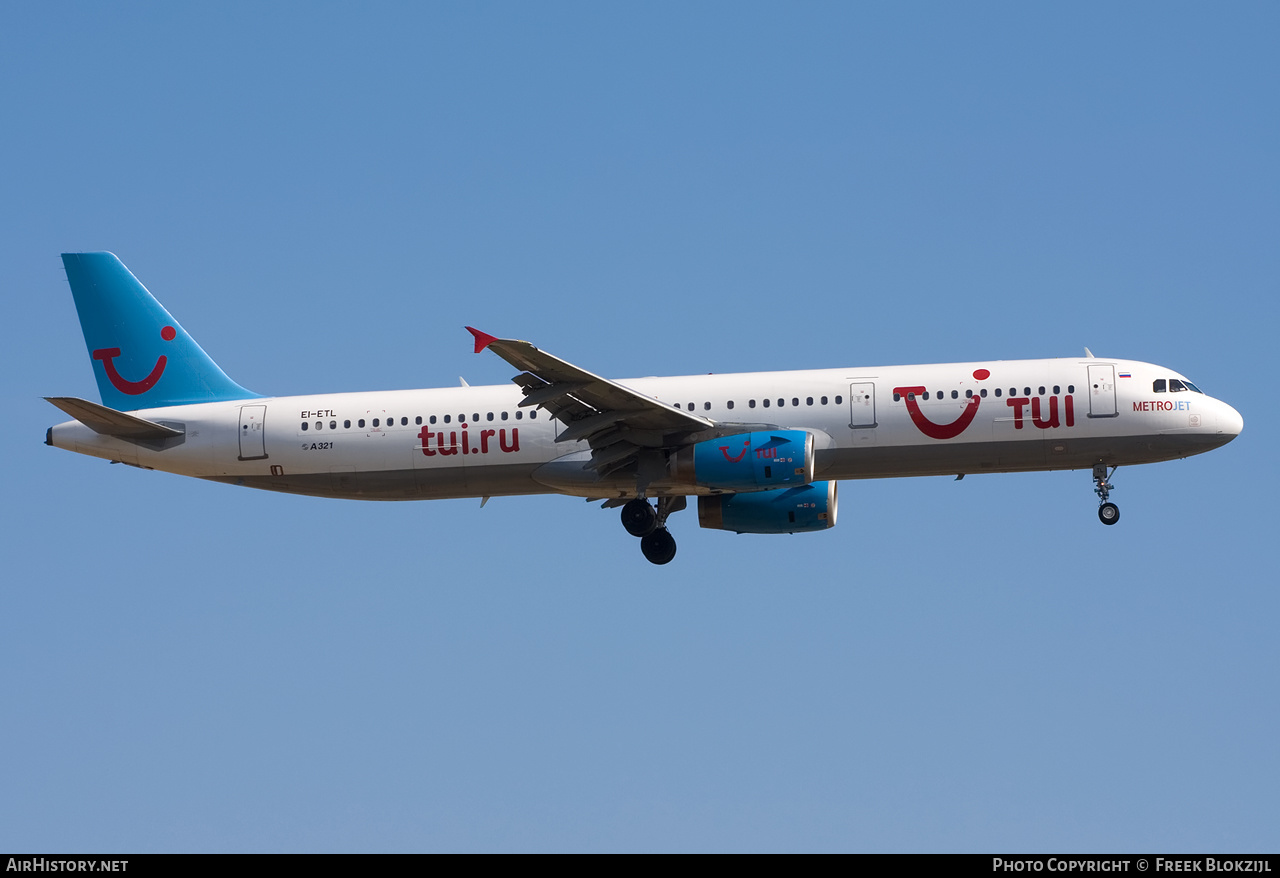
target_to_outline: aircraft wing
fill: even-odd
[[[545,409],[565,426],[556,441],[587,440],[593,450],[592,459],[586,466],[602,474],[629,464],[642,448],[660,448],[682,445],[690,435],[715,428],[717,422],[680,409],[611,380],[595,375],[547,353],[525,341],[498,338],[467,326],[474,337],[476,353],[489,349],[523,372],[512,379],[522,390],[524,397],[519,406],[537,406]]]

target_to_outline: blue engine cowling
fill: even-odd
[[[823,481],[795,487],[747,493],[700,496],[697,501],[700,527],[756,534],[794,533],[821,530],[835,526],[837,511],[837,482]]]
[[[749,491],[811,483],[814,477],[814,437],[804,430],[779,430],[744,433],[705,441],[679,451],[675,457],[675,478],[684,483],[727,491]]]

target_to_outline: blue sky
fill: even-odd
[[[0,196],[9,343],[0,357],[9,412],[0,657],[0,849],[63,851],[847,850],[852,851],[1274,851],[1280,844],[1275,545],[1275,394],[1263,362],[1276,334],[1280,186],[1279,13],[1273,4],[643,4],[48,4],[9,4],[0,15]],[[58,253],[114,250],[238,382],[265,394],[506,382],[512,370],[494,356],[474,356],[464,324],[525,339],[599,374],[619,376],[1068,356],[1093,352],[1166,364],[1242,411],[1245,433],[1212,455],[1118,472],[1119,526],[1101,527],[1086,472],[843,483],[836,530],[776,538],[701,531],[687,512],[672,519],[680,556],[665,569],[646,564],[611,512],[560,496],[382,505],[277,496],[106,464],[42,446],[45,427],[62,419],[42,395],[97,395]]]

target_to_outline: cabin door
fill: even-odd
[[[1116,397],[1115,370],[1114,365],[1089,365],[1088,370],[1090,393],[1090,405],[1088,417],[1093,418],[1105,418],[1116,417],[1118,413]]]
[[[239,442],[239,461],[265,459],[269,456],[265,451],[265,435],[264,428],[266,405],[246,405],[240,407]]]
[[[874,383],[851,383],[849,395],[850,409],[850,428],[855,429],[863,429],[876,427]]]

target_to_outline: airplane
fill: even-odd
[[[622,523],[652,564],[667,564],[677,551],[666,520],[696,497],[699,526],[739,533],[770,534],[822,531],[836,526],[839,480],[1075,469],[1091,470],[1100,521],[1115,526],[1120,510],[1109,498],[1116,467],[1182,458],[1221,447],[1242,432],[1242,415],[1173,370],[1144,362],[1093,357],[1027,360],[627,379],[604,379],[522,341],[496,337],[469,326],[476,354],[489,350],[518,370],[510,385],[264,397],[229,378],[114,254],[96,252],[62,254],[102,402],[73,397],[45,397],[74,420],[48,428],[45,444],[129,465],[248,487],[323,497],[391,501],[543,494],[567,494],[621,510]]]

